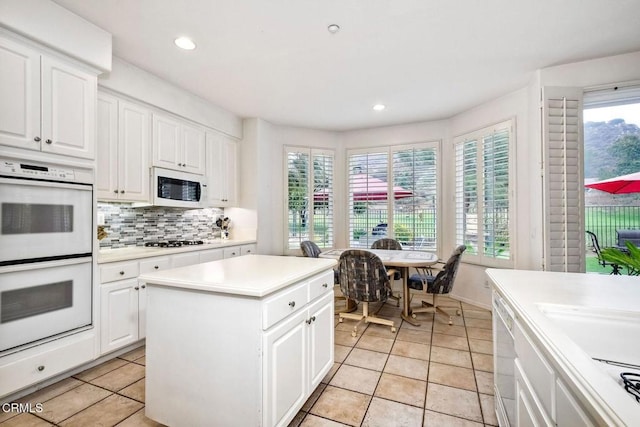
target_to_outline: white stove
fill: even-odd
[[[640,366],[626,363],[600,359],[594,358],[594,360],[600,363],[600,367],[633,397],[640,404]]]

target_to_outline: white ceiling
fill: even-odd
[[[640,50],[640,0],[226,0],[54,0],[59,4],[112,33],[114,55],[204,98],[242,117],[259,117],[278,124],[330,130],[346,130],[446,118],[528,84],[532,71],[549,66]],[[191,36],[198,47],[190,52],[177,49],[172,41],[179,35]],[[325,28],[334,22],[342,29],[332,36]],[[371,110],[374,103],[384,103],[388,108],[380,113]]]

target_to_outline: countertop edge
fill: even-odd
[[[228,247],[240,246],[248,244],[254,244],[258,242],[254,239],[248,240],[221,240],[215,243],[206,243],[202,245],[196,245],[184,246],[176,248],[149,248],[140,246],[111,249],[98,250],[97,263],[100,265],[115,262],[147,258],[159,256],[215,249],[222,249]]]
[[[217,283],[207,282],[200,280],[191,280],[178,277],[181,270],[192,268],[196,266],[185,267],[155,273],[143,274],[138,277],[138,282],[143,282],[148,286],[156,286],[167,287],[205,292],[229,294],[248,297],[263,298],[292,284],[306,279],[335,267],[338,263],[334,260],[328,259],[314,259],[315,266],[311,268],[296,269],[296,271],[287,275],[284,274],[276,280],[267,281],[264,286],[259,289],[244,287],[235,283]],[[204,266],[207,264],[230,262],[237,264],[241,263],[249,257],[274,258],[279,258],[276,256],[262,255],[249,255],[242,257],[235,257],[228,260],[221,260],[195,265],[198,266]]]

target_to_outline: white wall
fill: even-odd
[[[170,112],[237,138],[242,138],[242,119],[234,114],[210,102],[205,100],[121,59],[114,57],[111,72],[99,76],[98,85],[129,96]]]
[[[256,207],[259,228],[258,239],[261,253],[282,254],[284,249],[284,174],[282,146],[301,144],[307,146],[337,148],[336,179],[336,203],[343,206],[339,215],[336,211],[337,224],[343,229],[336,231],[336,246],[344,246],[347,220],[345,186],[347,149],[431,141],[442,141],[442,204],[441,257],[447,257],[454,245],[454,214],[453,195],[455,179],[454,174],[453,137],[515,117],[516,130],[515,175],[513,226],[515,231],[515,268],[537,270],[542,268],[543,231],[541,161],[542,155],[540,110],[540,91],[542,86],[574,86],[588,88],[604,85],[616,85],[623,82],[640,81],[640,52],[628,54],[542,69],[533,73],[527,86],[443,121],[427,122],[335,133],[276,126],[258,119],[245,120],[245,137],[243,150],[256,150],[243,153],[243,180],[255,172],[255,178],[248,187],[243,186],[244,194],[260,193],[245,202]],[[490,292],[485,282],[484,267],[463,263],[452,295],[462,300],[490,308]],[[262,227],[269,227],[270,232],[263,232]],[[248,131],[252,128],[258,128],[260,132]],[[262,196],[269,193],[269,200]]]
[[[84,62],[103,71],[111,70],[112,48],[112,38],[111,34],[53,2],[48,0],[1,0],[0,5],[0,26],[4,27]]]
[[[240,207],[257,211],[256,220],[258,247],[258,253],[265,254],[281,255],[285,253],[285,241],[287,234],[284,223],[286,213],[284,180],[285,176],[284,146],[288,145],[309,147],[338,149],[340,145],[338,133],[274,125],[262,119],[244,119],[244,137],[240,145]],[[237,211],[229,210],[230,215]],[[345,234],[336,229],[336,233]]]

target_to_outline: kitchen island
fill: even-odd
[[[620,372],[640,373],[640,278],[627,276],[488,269],[487,276],[493,286],[494,312],[494,368],[497,416],[503,426],[507,417],[511,425],[606,426],[637,426],[640,419],[640,404],[633,395],[625,391]]]
[[[293,257],[250,255],[142,275],[138,278],[147,289],[146,404],[146,417],[170,426],[279,426],[288,424],[333,365],[333,269],[336,260]]]

